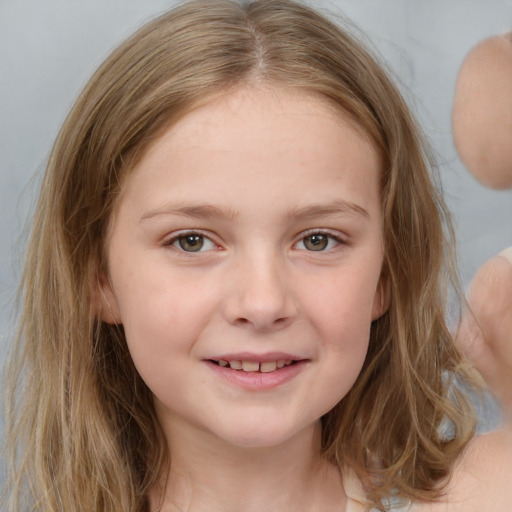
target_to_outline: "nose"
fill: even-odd
[[[280,330],[293,322],[297,315],[297,306],[293,294],[288,274],[276,257],[262,255],[247,259],[234,270],[228,278],[229,282],[229,292],[224,305],[224,314],[227,321],[232,324],[259,332],[270,332]]]

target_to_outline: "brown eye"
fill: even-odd
[[[209,237],[197,232],[190,231],[178,234],[163,244],[165,246],[172,247],[179,251],[189,253],[203,253],[207,251],[215,250],[220,248]]]
[[[200,251],[203,247],[204,243],[204,236],[197,234],[191,234],[179,237],[177,241],[180,248],[185,251],[190,252],[196,252]]]
[[[326,249],[328,245],[329,241],[329,236],[322,234],[313,234],[303,238],[303,243],[306,249],[312,251],[322,251]]]

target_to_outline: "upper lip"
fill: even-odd
[[[227,361],[240,361],[265,362],[271,362],[281,360],[285,360],[300,361],[308,358],[293,354],[282,352],[268,352],[261,354],[257,354],[250,352],[240,352],[236,353],[229,353],[205,358],[208,360],[218,361],[222,360]]]

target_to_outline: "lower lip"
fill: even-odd
[[[298,375],[305,367],[309,360],[303,360],[268,373],[260,372],[246,372],[242,370],[234,370],[228,367],[222,367],[210,361],[204,362],[221,378],[244,389],[255,391],[270,390],[278,387],[288,382]]]

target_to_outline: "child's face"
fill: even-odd
[[[156,409],[165,431],[173,438],[182,429],[210,434],[227,442],[245,446],[275,445],[312,426],[348,392],[359,374],[367,349],[371,321],[384,312],[380,279],[382,259],[379,160],[371,144],[340,115],[312,96],[279,90],[245,89],[204,106],[185,117],[159,138],[126,181],[110,226],[107,249],[111,285],[104,284],[104,319],[123,323],[130,352],[138,371],[155,396]],[[232,361],[236,370],[218,361]]]

